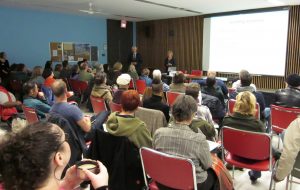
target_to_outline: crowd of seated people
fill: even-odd
[[[28,107],[34,108],[41,120],[47,120],[47,115],[55,113],[66,119],[71,125],[78,136],[85,141],[93,141],[93,135],[96,130],[105,131],[111,135],[118,137],[125,137],[137,147],[150,147],[166,153],[192,159],[196,166],[198,188],[205,189],[218,189],[217,185],[218,177],[212,168],[212,158],[206,140],[217,141],[221,138],[215,128],[217,122],[220,127],[227,126],[248,131],[265,132],[267,128],[264,122],[269,117],[262,94],[253,87],[252,78],[249,72],[244,70],[239,73],[239,84],[235,85],[236,91],[228,95],[228,91],[224,83],[216,78],[216,72],[210,71],[207,79],[186,83],[185,76],[182,72],[178,72],[174,75],[172,84],[168,85],[162,81],[161,71],[157,69],[153,71],[151,79],[150,70],[146,68],[141,70],[143,75],[139,76],[134,64],[129,65],[128,70],[122,73],[123,65],[119,62],[115,63],[112,69],[105,73],[100,68],[92,69],[85,59],[70,67],[66,60],[61,64],[53,65],[52,61],[47,61],[44,68],[37,65],[30,76],[22,64],[16,71],[27,77],[18,79],[23,81],[23,103],[19,101],[7,90],[6,85],[0,86],[0,112],[2,121],[10,121],[21,111],[20,107],[22,104]],[[89,85],[89,89],[84,92],[87,100],[91,96],[104,99],[108,109],[110,101],[120,105],[122,111],[112,112],[107,110],[91,117],[86,115],[81,109],[85,101],[79,102],[79,106],[68,103],[69,96],[67,83],[68,79],[84,81]],[[294,74],[287,78],[287,88],[277,91],[278,100],[276,104],[288,107],[297,107],[300,79],[299,75]],[[160,111],[169,123],[167,127],[159,126],[152,137],[144,121],[134,115],[139,106]],[[144,80],[150,93],[142,98],[135,89],[130,89],[130,82],[138,79]],[[171,108],[165,101],[165,93],[168,91],[176,92],[181,94]],[[227,97],[236,99],[233,114],[223,117],[227,111],[226,102]],[[52,136],[56,129],[57,136],[61,126],[43,123],[39,123],[35,126],[41,125],[48,127],[49,131],[40,131]],[[46,172],[57,172],[57,176],[61,176],[62,170],[52,171],[53,165],[63,168],[67,166],[58,162],[44,163],[49,165],[50,169]],[[285,177],[287,172],[282,164],[278,165],[284,174],[279,173],[274,177],[275,181],[280,181]],[[249,175],[252,182],[256,182],[261,175],[260,171],[250,171]],[[256,112],[255,107],[256,101],[260,104],[261,122],[254,117]],[[15,173],[4,173],[4,183],[9,188],[11,183],[6,177]],[[19,134],[25,135],[31,130],[37,130],[33,124]],[[281,162],[286,162],[289,153],[287,147]],[[292,125],[293,130],[297,131],[298,124],[296,120]],[[48,156],[50,151],[58,153],[60,149],[54,151],[50,148],[44,156]],[[6,158],[0,156],[0,160],[4,158],[3,163],[10,163]],[[0,153],[8,151],[0,145]],[[44,178],[32,184],[41,185],[40,181],[47,180]],[[284,144],[296,143],[285,139]],[[60,135],[58,140],[64,141],[64,136]],[[91,178],[92,186],[97,187]],[[287,136],[293,138],[291,133],[290,131]],[[216,110],[223,112],[216,115]],[[76,185],[83,181],[76,180]],[[97,177],[87,173],[92,178]],[[41,167],[41,165],[35,165],[34,167]],[[158,184],[163,189],[164,185]],[[1,169],[7,166],[1,165]],[[289,170],[293,167],[289,164]],[[21,168],[15,168],[16,172]],[[68,178],[68,171],[65,177]],[[16,138],[16,142],[21,139]],[[14,147],[14,143],[9,146]],[[19,184],[22,185],[22,179]]]

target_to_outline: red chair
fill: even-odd
[[[182,189],[187,190],[192,189],[197,190],[196,174],[195,170],[195,166],[192,160],[171,155],[159,152],[155,150],[148,148],[140,148],[140,153],[144,174],[144,178],[146,186],[151,190],[158,190],[156,183],[157,182],[168,187],[175,189]],[[151,177],[153,181],[149,185],[147,180],[147,176]]]
[[[191,73],[191,75],[194,75],[200,77],[203,75],[203,71],[199,70],[192,70]]]
[[[107,106],[106,108],[105,100],[101,98],[90,96],[91,103],[93,108],[94,113],[97,114],[103,111],[107,111]]]
[[[147,87],[146,84],[145,80],[136,80],[136,89],[139,94],[144,94],[145,91]]]
[[[167,102],[169,106],[172,106],[174,103],[176,99],[179,95],[183,95],[181,94],[183,93],[173,92],[168,91],[167,93],[166,91]]]
[[[109,104],[109,105],[111,112],[121,112],[122,108],[120,104],[117,104],[111,101]]]
[[[229,115],[233,114],[233,110],[236,100],[232,99],[229,99],[228,104],[228,113]],[[256,110],[257,110],[255,115],[256,119],[260,120],[260,107],[258,103],[256,103]]]
[[[240,168],[245,168],[257,171],[272,171],[273,175],[273,168],[275,165],[275,160],[272,155],[272,150],[271,135],[266,133],[262,133],[252,132],[236,129],[225,126],[222,129],[222,151],[223,161],[225,161],[233,166],[242,167]],[[272,187],[272,181],[271,179],[270,188]],[[226,149],[226,154],[224,153]],[[233,175],[234,178],[234,172]]]
[[[136,83],[132,80],[134,79],[131,79],[129,85],[129,89],[136,89],[135,84]]]
[[[88,83],[84,81],[81,81],[72,79],[68,79],[68,82],[70,86],[74,93],[78,95],[81,99],[82,101],[82,96],[84,91],[88,88]]]
[[[272,131],[273,131],[277,134],[283,133],[281,132],[286,129],[287,129],[291,122],[297,118],[297,117],[300,113],[300,109],[298,108],[290,108],[273,105],[271,105],[271,121]]]
[[[35,110],[35,109],[28,107],[27,107],[23,105],[22,108],[26,119],[28,123],[28,124],[32,124],[38,122],[39,120],[38,116]]]

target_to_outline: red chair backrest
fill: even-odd
[[[186,190],[193,189],[197,189],[196,180],[195,167],[193,162],[189,159],[174,156],[159,152],[155,150],[148,148],[140,148],[141,159],[144,172],[144,177],[146,181],[146,175],[149,175],[154,181],[174,189],[182,189]],[[148,185],[147,181],[144,182]]]
[[[291,122],[297,118],[297,117],[300,113],[300,108],[290,108],[273,105],[271,105],[271,118],[272,130],[277,133],[281,133],[284,129],[287,129]]]
[[[84,81],[81,81],[72,79],[68,79],[69,84],[72,89],[74,92],[75,93],[79,94],[83,94],[83,92],[87,89],[88,85],[88,83]]]
[[[192,70],[191,73],[191,75],[193,75],[201,77],[203,75],[203,71],[199,70]]]
[[[230,116],[233,112],[233,110],[236,100],[232,99],[229,99],[228,104],[228,113]],[[257,120],[258,119],[259,121],[260,117],[260,107],[258,103],[256,103],[256,112],[255,116]]]
[[[94,113],[97,114],[103,111],[107,111],[106,104],[105,105],[105,100],[101,98],[90,96],[91,103],[93,108]]]
[[[232,128],[225,126],[222,129],[222,144],[225,149],[226,150],[232,154],[241,157],[256,160],[265,160],[269,158],[270,158],[271,144],[271,138],[269,134],[246,131]]]
[[[23,111],[26,119],[28,123],[28,124],[32,124],[38,122],[39,120],[37,113],[36,113],[35,109],[29,107],[23,106],[22,107]]]
[[[147,87],[146,84],[145,80],[136,80],[136,90],[137,90],[139,94],[144,94],[145,91]]]
[[[134,79],[131,79],[129,85],[129,89],[137,89],[135,88],[135,84],[133,80]]]
[[[174,103],[177,97],[183,93],[173,92],[168,91],[167,93],[166,91],[167,102],[169,106],[172,106]]]
[[[109,105],[111,112],[121,112],[122,109],[121,104],[117,104],[111,101],[109,104]]]

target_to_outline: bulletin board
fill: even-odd
[[[54,61],[61,62],[62,60],[62,43],[60,42],[50,42],[50,52],[51,60]]]
[[[98,61],[99,56],[98,55],[98,47],[96,46],[91,46],[91,44],[85,43],[64,42],[50,42],[50,52],[51,60],[54,61],[60,62],[64,60],[73,61],[83,61],[81,60],[86,59],[89,61]]]

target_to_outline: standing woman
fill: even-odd
[[[10,68],[9,63],[7,59],[7,56],[5,52],[0,52],[0,75],[2,78],[4,83],[6,84],[7,81],[5,80],[8,79],[9,75],[9,70]]]
[[[175,60],[173,56],[173,52],[172,50],[168,50],[167,55],[167,56],[164,61],[164,63],[166,70],[165,72],[168,72],[168,68],[171,67],[175,67],[176,65],[176,64]]]

